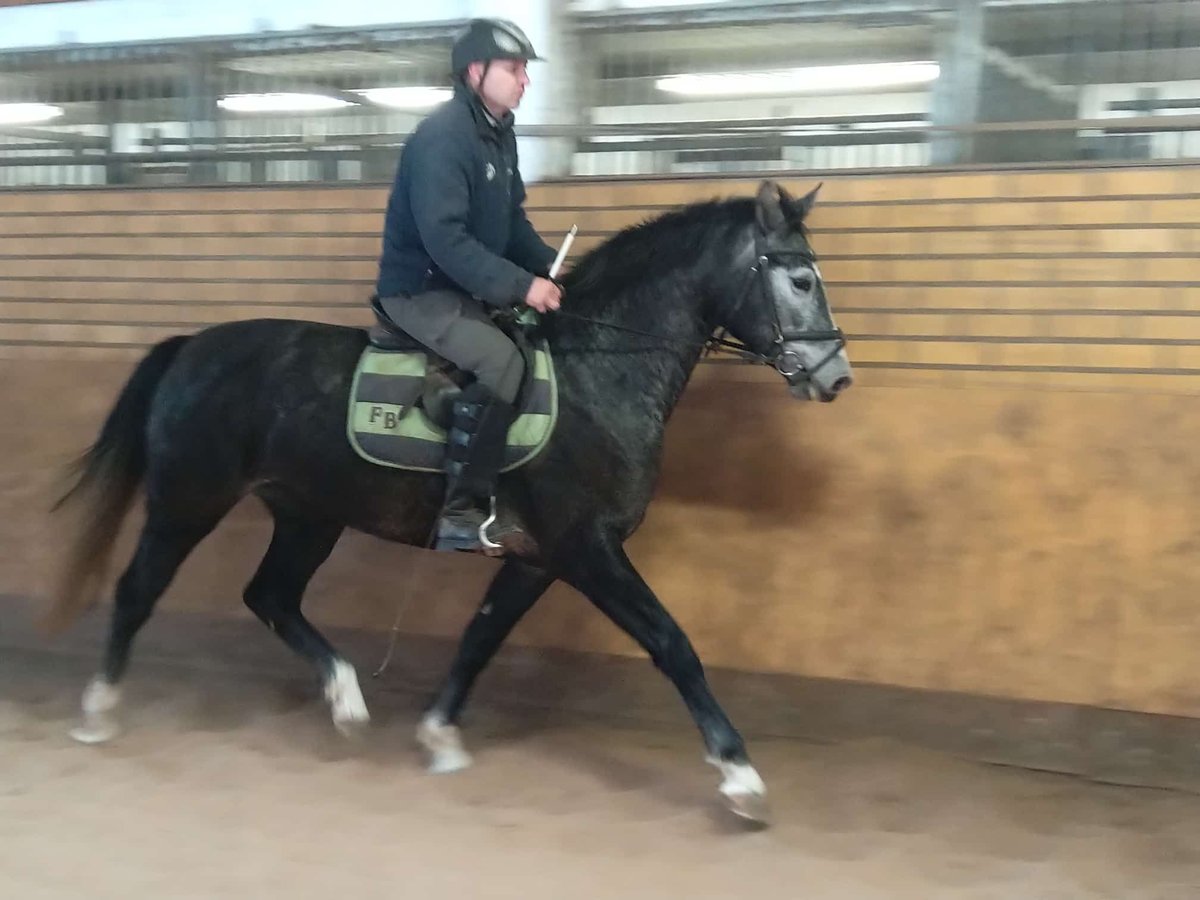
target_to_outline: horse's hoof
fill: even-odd
[[[462,744],[460,732],[457,726],[447,724],[435,717],[426,717],[418,727],[417,740],[427,753],[429,758],[427,769],[431,774],[449,774],[467,769],[473,764],[473,760]]]
[[[769,824],[769,806],[767,801],[765,784],[755,769],[747,763],[736,763],[709,760],[719,768],[724,777],[719,789],[728,809],[740,818],[762,825]]]
[[[118,735],[120,730],[115,720],[108,716],[100,715],[88,715],[81,724],[71,729],[69,734],[72,739],[82,744],[89,745],[95,745],[109,742]]]
[[[70,730],[70,737],[81,743],[91,745],[104,743],[115,737],[119,732],[119,727],[113,714],[120,702],[120,689],[101,676],[97,676],[91,680],[83,692],[82,705],[83,723]]]
[[[431,753],[427,769],[430,774],[439,775],[451,774],[468,769],[473,765],[473,758],[464,750],[447,750]]]
[[[368,730],[370,720],[369,716],[359,717],[338,717],[336,714],[333,718],[333,724],[341,736],[349,740],[360,740]]]
[[[340,660],[334,663],[333,671],[325,685],[325,696],[331,707],[333,723],[340,733],[347,738],[356,738],[362,735],[371,718],[363,698],[354,668],[348,663]]]
[[[770,808],[765,795],[746,792],[729,792],[721,791],[727,809],[735,815],[742,819],[760,826],[770,825]]]

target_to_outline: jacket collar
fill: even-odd
[[[469,88],[459,80],[455,85],[454,98],[468,107],[481,135],[488,137],[497,138],[506,131],[511,131],[515,117],[511,111],[507,112],[501,119],[496,120],[486,108],[477,93]]]

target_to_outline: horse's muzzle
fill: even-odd
[[[853,376],[849,374],[841,375],[827,385],[822,384],[803,373],[793,379],[788,379],[789,391],[796,399],[820,401],[826,403],[833,401],[853,384]]]

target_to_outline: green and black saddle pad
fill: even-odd
[[[359,455],[370,462],[389,467],[424,472],[442,472],[447,433],[419,403],[425,390],[429,357],[421,350],[385,350],[368,344],[356,365],[348,407],[347,430],[350,443]],[[511,471],[535,458],[548,441],[556,421],[558,408],[557,386],[552,359],[546,345],[541,342],[534,351],[533,381],[527,384],[518,400],[518,414],[509,432],[503,471]]]

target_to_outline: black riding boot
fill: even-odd
[[[490,390],[477,382],[468,386],[454,403],[454,417],[449,436],[446,459],[447,493],[438,527],[435,550],[481,550],[480,527],[490,514],[498,473],[503,464],[507,433],[517,413],[512,405],[496,397]]]

